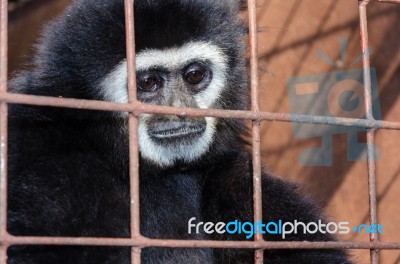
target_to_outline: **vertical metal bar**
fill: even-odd
[[[7,234],[7,158],[7,122],[8,110],[6,102],[1,102],[0,105],[0,240],[5,241]],[[8,60],[7,53],[8,49],[7,45],[8,37],[8,4],[7,0],[2,0],[0,10],[0,93],[5,93],[7,90],[7,78],[8,70],[7,66]],[[0,264],[6,264],[7,256],[7,245],[3,244],[0,249]]]
[[[367,19],[367,13],[366,8],[370,0],[364,0],[359,2],[360,24],[361,46],[363,54],[363,62],[364,84],[364,95],[366,115],[367,119],[374,120],[372,108],[371,87],[371,79],[370,60],[368,52],[369,46],[368,36]]]
[[[3,237],[6,233],[7,215],[7,110],[6,103],[1,103],[0,108],[0,196],[1,194],[0,203],[0,236]],[[0,92],[3,93],[7,91],[7,28],[8,24],[7,17],[7,0],[2,0],[1,2],[0,41],[1,41],[0,46]]]
[[[128,93],[129,103],[133,104],[137,102],[136,76],[136,72],[135,49],[135,44],[134,21],[134,0],[125,0],[125,6],[126,28],[126,44],[127,60],[128,82]]]
[[[258,63],[257,17],[256,10],[256,0],[248,0],[249,25],[250,43],[250,66],[251,88],[251,110],[257,113],[260,111],[259,106],[259,86]],[[254,217],[254,221],[262,221],[262,177],[260,151],[261,147],[260,138],[260,120],[253,120],[252,129],[253,177],[253,197]],[[255,263],[258,264],[264,263],[263,250],[255,250]],[[255,233],[255,241],[262,241],[263,238],[261,233]]]
[[[141,249],[139,248],[132,248],[131,253],[131,264],[140,264],[141,262]]]
[[[140,218],[139,181],[139,177],[138,136],[138,126],[139,124],[138,117],[133,115],[131,112],[129,115],[128,127],[129,131],[129,145],[130,167],[130,182],[131,204],[131,234],[132,238],[140,238]],[[132,260],[131,263],[134,264],[141,264],[141,250],[137,248],[132,248],[131,255]]]
[[[374,145],[375,139],[374,141],[375,130],[368,130],[367,134],[368,152],[368,183],[369,187],[370,219],[370,225],[378,224],[377,215],[377,204],[376,183],[376,177],[375,154]],[[371,249],[370,253],[371,255],[371,264],[379,264],[379,250],[375,249]],[[379,238],[378,233],[370,233],[370,242],[379,242]]]
[[[367,120],[374,120],[372,107],[371,88],[371,81],[370,60],[368,54],[369,44],[368,35],[367,12],[367,6],[370,0],[363,0],[359,2],[360,28],[362,52],[364,53],[363,60],[364,86],[365,107]],[[376,175],[374,143],[374,138],[375,130],[371,129],[367,132],[368,154],[368,173],[369,195],[370,221],[370,225],[375,225],[378,223],[377,216],[377,205],[376,182]],[[371,264],[379,264],[379,259],[378,250],[372,248],[371,253]],[[371,232],[370,237],[370,242],[378,242],[379,240],[378,233],[372,234]]]
[[[140,221],[139,186],[139,160],[138,137],[138,127],[139,123],[138,116],[136,116],[132,113],[129,113],[128,125],[129,147],[129,157],[130,161],[129,165],[130,183],[131,205],[131,234],[132,238],[140,238]],[[135,44],[134,21],[134,0],[125,0],[126,35],[127,68],[128,76],[128,93],[129,103],[134,105],[137,101],[136,79],[135,56]],[[136,264],[141,264],[141,250],[137,248],[132,248],[131,253],[131,263]]]
[[[0,263],[3,264],[7,264],[7,247],[3,245],[4,246],[0,246]]]
[[[1,101],[0,106],[0,240],[5,241],[7,237],[7,189],[8,185],[7,176],[7,120],[8,112],[7,103]],[[3,70],[3,65],[7,65],[7,57],[5,60],[3,57],[3,53],[0,56],[0,66],[2,67],[0,70],[0,92],[5,92],[7,88],[7,70]],[[6,257],[7,245],[3,244],[4,245],[0,245],[0,264],[6,264]],[[6,77],[3,76],[4,72]],[[6,0],[2,1],[6,3]],[[2,39],[2,44],[4,44],[3,41]]]

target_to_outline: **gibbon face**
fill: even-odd
[[[226,85],[228,64],[227,58],[222,49],[212,43],[200,42],[190,42],[178,47],[163,49],[146,49],[137,53],[136,60],[138,99],[145,103],[178,107],[207,108],[214,108]],[[162,166],[168,166],[179,160],[189,162],[198,158],[208,151],[216,131],[217,119],[210,117],[194,117],[172,116],[153,114],[140,115],[139,132],[139,145],[142,156]],[[127,67],[125,59],[100,83],[107,99],[116,102],[127,102]]]

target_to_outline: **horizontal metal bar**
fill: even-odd
[[[396,130],[400,130],[400,122],[361,119],[305,115],[281,113],[263,112],[256,112],[240,110],[203,109],[191,108],[181,108],[144,104],[140,102],[133,104],[118,103],[94,100],[88,100],[52,97],[28,95],[22,94],[4,93],[0,95],[0,101],[15,104],[33,105],[70,108],[122,112],[131,112],[136,115],[148,113],[150,114],[159,113],[169,115],[196,116],[207,116],[219,118],[234,118],[238,119],[274,121],[301,123],[329,125],[381,129]]]
[[[46,245],[69,246],[88,246],[137,247],[141,248],[148,247],[188,248],[232,248],[255,249],[338,249],[342,248],[347,249],[375,249],[396,250],[400,250],[400,243],[368,242],[325,242],[291,241],[283,242],[261,241],[218,241],[196,240],[171,240],[151,239],[143,237],[139,237],[134,239],[128,238],[85,238],[81,237],[77,238],[65,237],[22,237],[8,236],[5,240],[0,241],[0,245],[6,246],[21,245]]]
[[[378,0],[378,2],[385,3],[389,3],[400,4],[400,0]]]

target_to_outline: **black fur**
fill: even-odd
[[[14,235],[105,237],[130,237],[127,127],[124,115],[98,111],[10,105],[9,126],[9,232]],[[208,152],[196,161],[189,164],[178,161],[174,166],[163,168],[141,158],[140,163],[141,229],[143,235],[152,238],[244,240],[244,236],[223,235],[187,234],[187,221],[194,216],[199,221],[227,222],[233,220],[252,221],[252,180],[251,158],[244,150],[244,144],[239,136],[245,131],[243,122],[235,120],[219,120],[218,131]],[[103,100],[98,84],[125,56],[125,34],[123,0],[76,0],[63,16],[47,27],[38,46],[31,71],[22,72],[10,84],[11,92],[60,97]],[[222,48],[229,59],[229,79],[218,108],[245,109],[247,105],[247,90],[243,40],[245,29],[237,17],[238,0],[136,0],[135,4],[136,44],[137,52],[147,48],[166,48],[180,45],[190,40],[211,42]],[[130,250],[125,248],[65,247],[20,246],[9,249],[9,264],[83,264],[130,263]],[[291,220],[318,221],[322,214],[311,201],[298,194],[293,185],[265,174],[263,178],[264,204],[264,221]],[[253,250],[176,249],[151,249],[143,249],[142,262],[147,264],[164,263],[253,263]],[[266,263],[349,263],[345,253],[339,250],[269,250],[265,252]],[[289,240],[327,241],[333,237],[319,234],[291,236]],[[265,236],[266,240],[279,240],[273,236]]]

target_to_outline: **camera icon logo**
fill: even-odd
[[[350,118],[358,120],[365,119],[367,115],[365,105],[363,69],[352,69],[350,70],[337,71],[319,74],[302,76],[289,78],[287,81],[287,89],[290,112],[294,114],[325,116],[337,118]],[[332,141],[333,135],[340,134],[346,134],[347,138],[347,161],[362,161],[367,159],[367,144],[358,142],[358,133],[366,130],[366,129],[354,126],[339,126],[312,124],[297,123],[291,122],[292,132],[295,138],[301,139],[321,137],[321,146],[317,148],[309,148],[302,151],[299,156],[299,163],[305,166],[332,166],[333,161],[332,156],[333,152]],[[371,67],[371,91],[372,109],[368,109],[377,121],[382,119],[379,102],[378,89],[376,70]],[[379,158],[379,151],[375,145],[375,159]],[[356,120],[354,125],[358,125]]]

